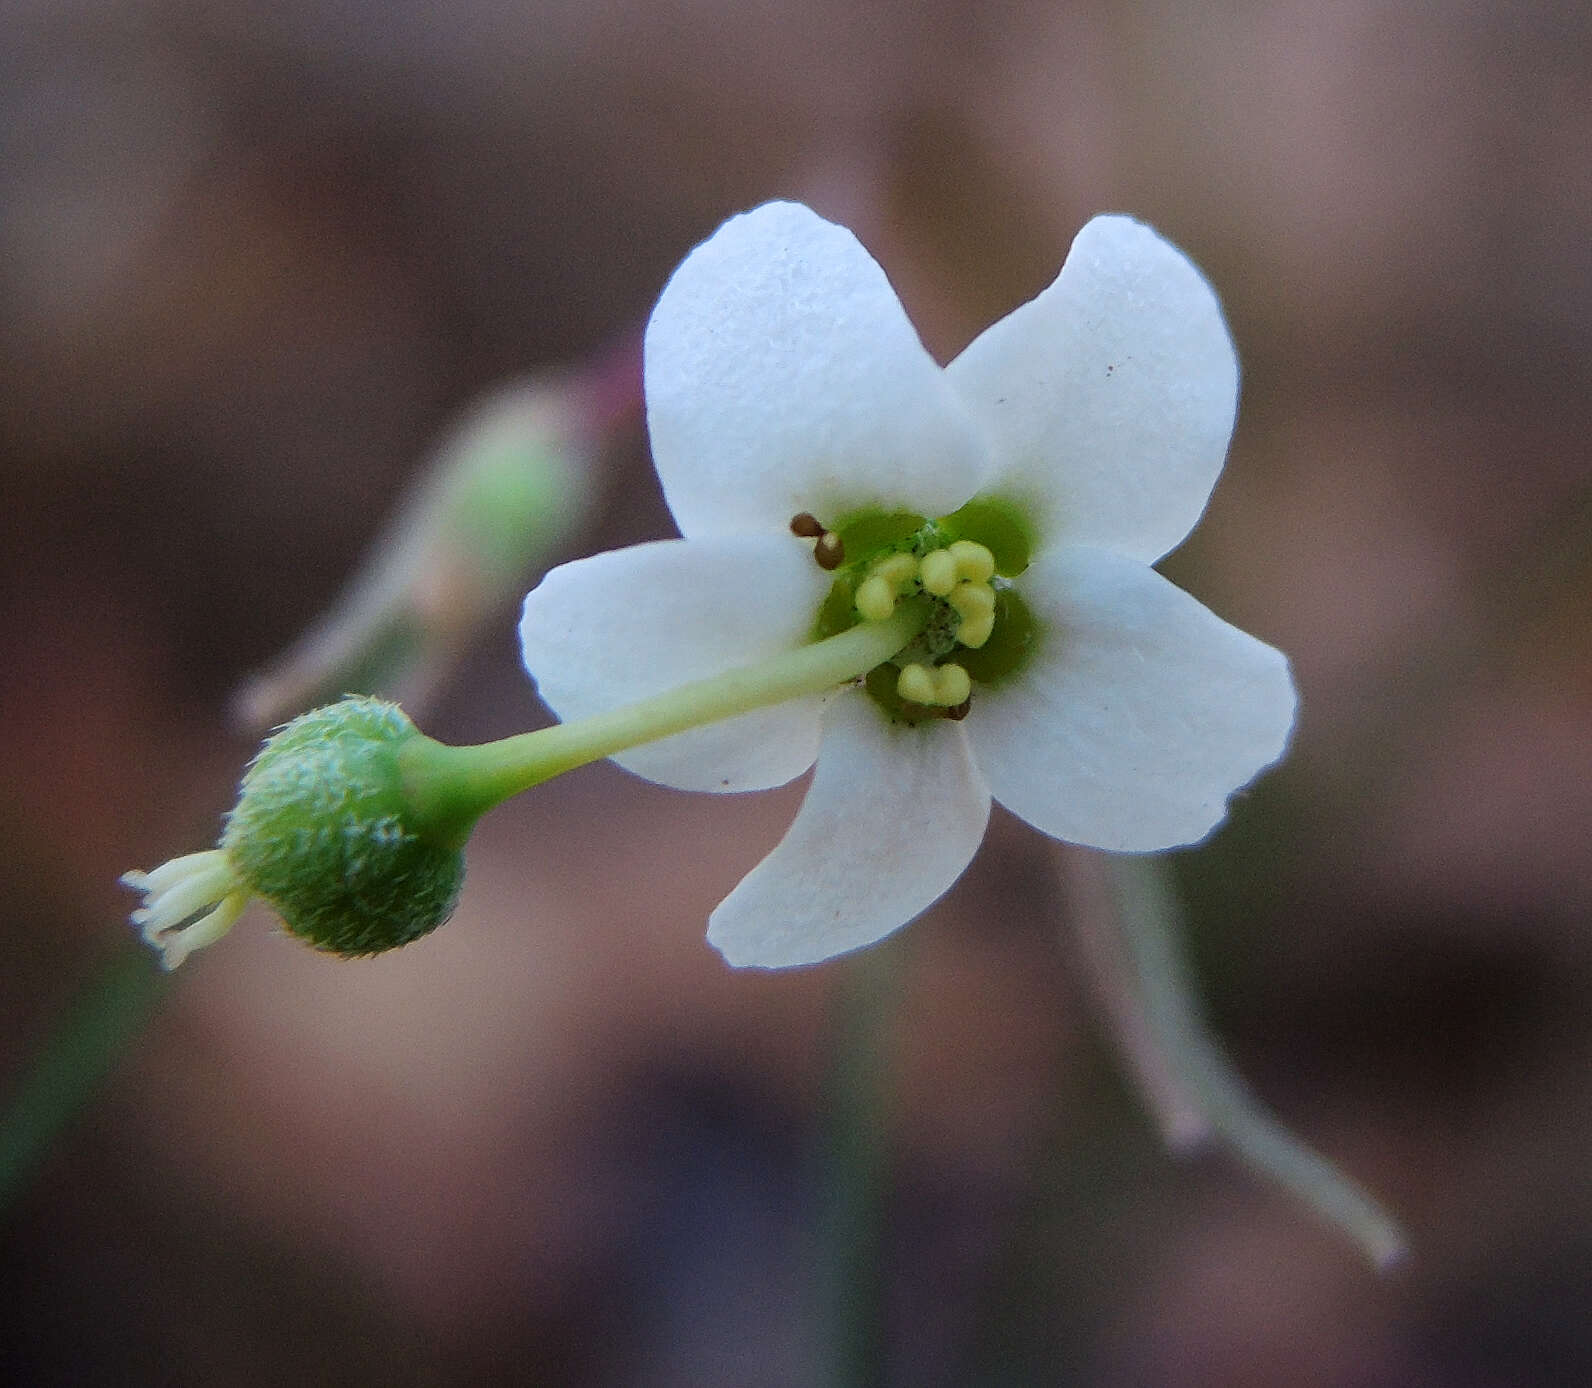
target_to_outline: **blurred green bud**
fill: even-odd
[[[168,969],[227,932],[249,899],[259,897],[275,909],[290,932],[321,950],[348,957],[375,954],[408,943],[443,924],[456,904],[464,873],[462,847],[474,820],[422,819],[406,789],[400,751],[421,734],[398,706],[374,698],[352,697],[297,717],[269,738],[251,763],[217,849],[177,859],[149,873],[128,873],[123,881],[147,894],[144,906],[132,916]]]
[[[415,709],[429,698],[483,625],[507,609],[572,538],[590,514],[606,452],[640,412],[639,354],[629,342],[611,358],[581,372],[547,373],[494,391],[471,406],[450,429],[332,608],[290,648],[241,687],[233,699],[233,715],[244,727],[265,728],[335,691],[387,693]]]

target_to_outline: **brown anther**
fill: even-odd
[[[789,526],[793,534],[801,538],[819,539],[826,533],[823,526],[813,514],[806,512],[802,512],[792,517]]]
[[[970,712],[971,702],[970,697],[957,705],[944,710],[944,717],[953,721],[960,721],[966,718]]]
[[[815,548],[815,558],[820,568],[830,572],[839,567],[845,560],[844,547],[840,537],[836,532],[825,531],[818,536]]]

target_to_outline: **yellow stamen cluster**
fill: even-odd
[[[861,618],[877,622],[891,616],[902,597],[919,590],[943,601],[957,615],[956,642],[972,650],[986,645],[994,629],[996,594],[992,582],[996,566],[991,550],[976,542],[960,540],[920,556],[903,552],[892,553],[876,561],[856,589],[855,606]],[[934,666],[913,662],[900,670],[896,690],[904,701],[928,707],[954,709],[968,702],[972,682],[965,669],[953,662]]]
[[[957,642],[973,650],[988,642],[994,626],[995,592],[991,583],[995,570],[994,557],[986,547],[973,541],[961,540],[920,557],[907,553],[893,553],[875,562],[855,593],[856,609],[865,620],[883,620],[891,614],[900,598],[915,587],[944,600],[958,615]]]

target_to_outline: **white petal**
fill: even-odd
[[[1120,215],[1093,218],[1080,232],[1056,281],[1032,301],[988,329],[951,364],[946,373],[993,438],[992,491],[1019,501],[1036,526],[1036,550],[1060,543],[1089,545],[1153,562],[1179,544],[1197,522],[1223,465],[1236,407],[1239,367],[1215,292],[1190,260],[1148,227]]]
[[[1118,852],[1157,850],[1200,840],[1225,816],[1227,799],[1285,751],[1297,702],[1286,659],[1280,652],[1226,623],[1148,567],[1110,552],[1068,548],[1041,557],[1022,578],[1020,590],[1042,631],[1034,656],[1010,683],[975,691],[966,728],[995,799],[1050,836]]]
[[[797,512],[809,511],[827,523],[858,509],[910,510],[933,517],[958,508],[979,486],[986,454],[965,409],[921,344],[883,272],[850,232],[795,204],[773,202],[729,221],[687,257],[667,285],[645,332],[645,384],[652,451],[666,498],[683,535],[785,527]]]
[[[815,565],[809,548],[788,534],[661,541],[605,553],[557,567],[526,597],[521,629],[523,659],[545,701],[564,722],[603,712],[687,682],[746,665],[805,643],[831,579]],[[808,768],[817,753],[822,695],[760,710],[634,748],[612,758],[634,774],[685,790],[717,791],[761,789],[785,783]]]
[[[732,965],[774,968],[817,962],[876,942],[924,911],[956,881],[977,849],[987,824],[990,799],[958,724],[940,719],[913,727],[894,725],[865,695],[854,693],[837,698],[826,711],[824,736],[813,781],[795,820],[780,843],[713,912],[707,937]]]

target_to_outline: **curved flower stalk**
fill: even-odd
[[[792,203],[771,203],[732,220],[688,256],[666,287],[645,334],[647,416],[658,475],[682,537],[599,555],[554,569],[527,598],[521,630],[526,666],[559,718],[580,720],[918,607],[913,639],[863,678],[617,752],[614,759],[637,774],[684,790],[745,791],[781,785],[817,764],[805,801],[785,838],[712,913],[708,937],[733,964],[775,967],[813,962],[876,942],[927,908],[956,881],[982,840],[992,797],[1053,838],[1116,851],[1153,851],[1198,841],[1224,818],[1228,798],[1285,751],[1297,702],[1285,657],[1219,619],[1152,569],[1196,524],[1222,468],[1236,407],[1237,360],[1213,290],[1189,260],[1148,228],[1124,216],[1097,217],[1080,232],[1056,282],[940,368],[924,350],[882,271],[849,232]]]

